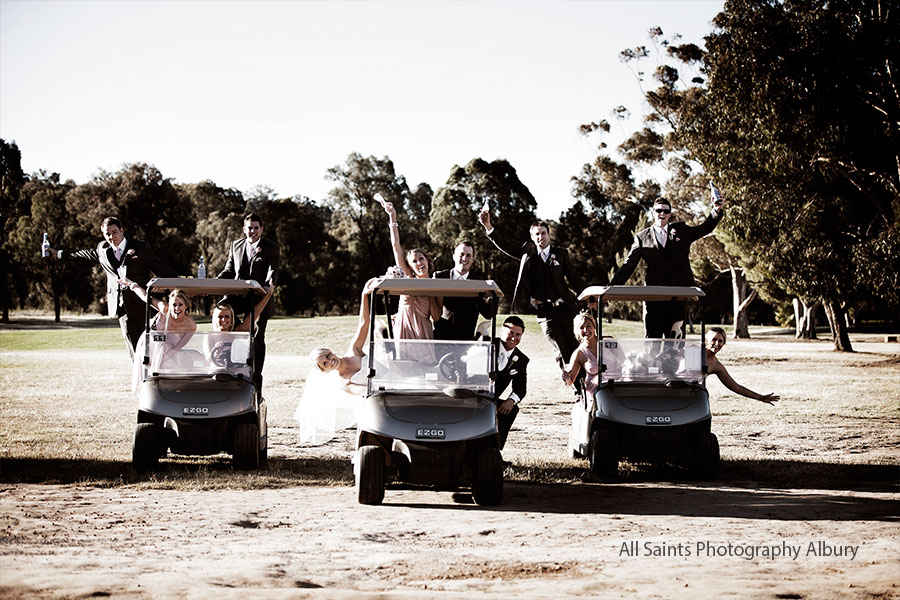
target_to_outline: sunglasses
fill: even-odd
[[[659,208],[661,209],[654,209],[656,213],[661,214],[669,214],[671,213],[671,209],[665,209]]]

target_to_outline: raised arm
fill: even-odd
[[[624,285],[633,273],[641,259],[641,243],[639,237],[635,234],[633,243],[625,260],[615,273],[609,285]]]
[[[391,202],[386,202],[384,205],[385,211],[389,216],[389,227],[391,243],[396,265],[402,269],[407,277],[413,278],[415,276],[408,264],[406,260],[404,251],[401,244],[399,236],[399,225],[396,218],[396,211]]]
[[[516,255],[517,248],[505,247],[501,243],[495,236],[495,232],[490,220],[490,214],[486,211],[481,211],[477,217],[483,226],[488,237],[498,250],[509,257],[515,260],[520,260],[522,254]]]

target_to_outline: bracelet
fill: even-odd
[[[391,223],[390,222],[389,227],[395,227],[399,228],[399,227],[398,223]]]

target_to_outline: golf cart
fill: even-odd
[[[376,339],[375,326],[370,325],[367,356],[363,358],[363,369],[367,374],[367,391],[358,415],[357,448],[353,460],[358,501],[363,504],[379,504],[383,501],[386,483],[397,481],[454,490],[470,484],[476,504],[495,505],[501,501],[503,488],[503,467],[498,443],[496,411],[493,400],[497,358],[491,341],[450,341],[426,339],[396,339],[389,315],[386,336]],[[375,285],[370,296],[370,323],[376,324],[376,298],[380,296],[388,308],[390,296],[488,297],[495,308],[501,291],[494,281],[430,279],[385,279]],[[496,318],[492,317],[491,340],[496,335]]]
[[[138,413],[133,445],[133,467],[140,471],[154,468],[168,452],[183,455],[210,455],[225,452],[232,454],[235,468],[255,469],[267,456],[266,404],[253,383],[254,355],[254,323],[249,332],[170,332],[150,329],[151,309],[148,302],[144,337],[135,354],[140,361]],[[266,293],[257,281],[205,279],[155,278],[147,284],[147,293],[167,293],[174,289],[181,289],[189,296],[222,295],[257,297]]]
[[[704,342],[705,326],[701,319],[701,337],[692,339],[615,339],[602,337],[602,318],[597,318],[599,385],[593,397],[582,396],[572,407],[572,423],[569,445],[574,457],[588,457],[591,473],[600,476],[616,476],[620,457],[646,462],[687,464],[701,479],[716,479],[719,460],[718,438],[711,431],[711,414],[705,381],[707,370]],[[695,287],[629,286],[592,286],[583,291],[578,299],[597,302],[598,314],[603,317],[603,302],[618,301],[660,302],[673,300],[688,301],[702,298],[705,292]]]

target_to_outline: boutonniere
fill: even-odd
[[[125,253],[126,256],[135,256],[135,252],[134,249],[128,249]]]
[[[513,355],[511,358],[512,362],[517,362],[519,357],[517,355]]]
[[[680,239],[678,235],[678,230],[674,228],[673,228],[669,230],[669,236],[675,241],[679,243]]]

